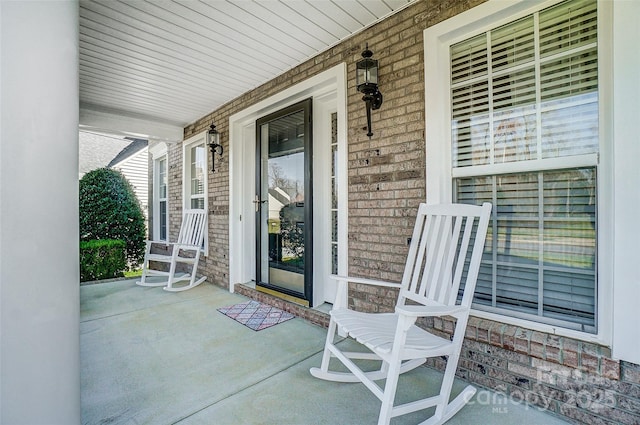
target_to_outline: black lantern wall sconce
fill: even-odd
[[[210,129],[207,134],[207,143],[210,147],[212,158],[212,172],[215,172],[215,154],[217,153],[222,157],[223,151],[223,147],[220,143],[220,133],[216,130],[216,126],[213,124],[211,124]]]
[[[366,103],[367,123],[367,136],[371,139],[373,134],[371,128],[371,110],[376,110],[380,108],[383,101],[383,97],[378,88],[378,60],[372,59],[373,53],[368,47],[368,42],[362,54],[363,59],[356,63],[356,78],[357,90],[364,95],[362,99]]]

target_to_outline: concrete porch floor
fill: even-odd
[[[135,285],[133,279],[81,286],[81,403],[83,424],[202,424],[229,425],[252,424],[375,424],[380,402],[361,384],[342,384],[314,379],[307,370],[320,363],[326,330],[299,318],[256,332],[217,312],[217,308],[245,301],[246,297],[228,292],[209,283],[181,293],[168,293],[159,288],[145,288]],[[480,389],[474,399],[447,424],[509,424],[550,425],[568,423],[535,407],[520,404],[496,393]],[[425,389],[435,394],[442,374],[425,367],[421,367],[402,376],[398,397],[401,401]],[[414,424],[426,419],[431,413],[427,411],[392,419],[392,424]],[[459,380],[453,388],[456,395],[466,384]]]

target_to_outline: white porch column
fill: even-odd
[[[79,344],[78,171],[78,6],[76,1],[12,1],[0,0],[0,89],[1,95],[0,120],[0,424],[80,424]]]

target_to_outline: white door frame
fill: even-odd
[[[255,280],[255,230],[253,197],[255,184],[255,121],[263,116],[309,97],[313,97],[314,143],[313,161],[314,169],[314,247],[313,306],[335,301],[335,286],[329,282],[328,276],[331,272],[331,219],[330,215],[331,195],[330,170],[331,164],[330,137],[330,114],[335,111],[338,116],[338,159],[339,181],[347,182],[346,79],[346,63],[341,64],[299,83],[248,108],[229,117],[230,138],[229,157],[229,291],[234,292],[235,283],[244,283]],[[340,274],[346,272],[347,204],[346,183],[338,191],[338,200],[340,207],[338,221],[339,260],[338,269]]]

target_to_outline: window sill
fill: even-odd
[[[611,348],[611,342],[601,334],[593,334],[559,327],[532,321],[474,309],[471,309],[471,315],[480,319],[484,319],[524,328],[531,330],[574,339],[606,346]]]

